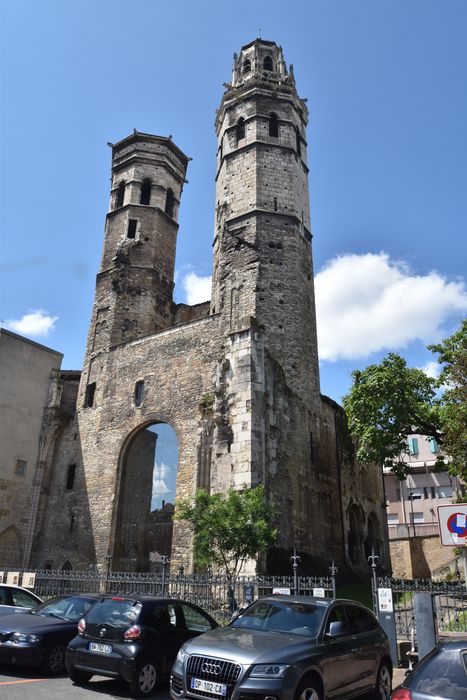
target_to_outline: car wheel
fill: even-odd
[[[73,668],[68,671],[68,674],[71,680],[74,684],[79,685],[87,683],[91,678],[92,674],[87,672],[78,670]]]
[[[145,659],[137,666],[134,678],[129,684],[131,694],[135,697],[144,697],[150,695],[155,689],[159,681],[159,673],[158,668],[154,661],[149,659]]]
[[[322,693],[321,689],[319,685],[315,680],[310,678],[311,679],[305,679],[299,686],[295,696],[295,700],[322,700]]]
[[[57,644],[48,649],[42,663],[41,667],[44,672],[55,675],[62,674],[65,670],[65,646],[62,644]]]
[[[378,671],[374,695],[375,700],[389,700],[391,695],[392,687],[392,675],[390,665],[384,661],[380,665]]]

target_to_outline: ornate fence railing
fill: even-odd
[[[428,592],[432,594],[438,635],[454,632],[467,632],[467,590],[463,583],[456,581],[435,581],[428,579],[402,580],[385,577],[378,579],[377,583],[380,588],[392,588],[396,630],[397,636],[410,639],[416,634],[414,596],[418,592]]]
[[[227,620],[234,610],[274,591],[284,590],[291,593],[295,593],[295,580],[293,576],[238,576],[232,589],[226,576],[204,575],[169,575],[165,573],[113,572],[104,573],[97,571],[16,569],[17,584],[30,586],[38,596],[45,598],[64,593],[92,593],[134,595],[165,595],[188,600],[199,605],[210,613],[220,622]],[[300,577],[296,578],[297,594],[333,597],[335,589],[334,577]],[[0,580],[7,579],[7,571]]]

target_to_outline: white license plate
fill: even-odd
[[[221,696],[226,696],[227,692],[227,686],[224,684],[214,682],[195,678],[191,678],[191,689],[200,691],[207,692]]]
[[[88,650],[94,652],[105,654],[110,654],[112,651],[112,646],[108,644],[104,644],[100,643],[90,642],[88,646]]]

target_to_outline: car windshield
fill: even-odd
[[[54,617],[70,621],[75,621],[80,619],[95,601],[94,599],[81,596],[59,596],[43,603],[33,608],[30,612],[35,615]]]
[[[311,603],[303,603],[272,601],[257,601],[231,622],[231,627],[271,631],[275,631],[308,636],[316,636],[325,612],[324,606],[317,606]]]
[[[142,608],[142,604],[136,601],[116,598],[105,599],[98,603],[91,609],[86,617],[86,622],[92,624],[106,624],[116,628],[125,629],[135,624]]]
[[[406,683],[411,690],[416,691],[427,696],[444,697],[454,700],[465,700],[467,687],[467,654],[465,649],[461,650],[457,648],[443,650],[439,646],[428,654],[415,668],[407,679]]]

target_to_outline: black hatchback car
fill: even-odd
[[[345,699],[370,691],[379,700],[389,700],[391,692],[392,668],[388,639],[372,612],[360,604],[347,600],[295,596],[273,595],[255,602],[243,611],[226,627],[209,632],[181,646],[172,671],[170,691],[172,700],[311,700]]]
[[[64,663],[66,645],[75,636],[78,621],[96,600],[96,596],[81,594],[56,596],[24,613],[16,613],[0,617],[0,662],[4,663],[40,667],[43,671],[53,674],[62,673],[65,669]]]
[[[93,606],[78,624],[78,635],[69,644],[66,654],[66,665],[70,677],[75,684],[87,683],[94,674],[124,679],[129,684],[131,693],[136,697],[150,695],[162,678],[169,678],[171,667],[180,647],[184,642],[218,626],[215,620],[199,607],[181,600],[143,596],[139,597],[106,596]]]

